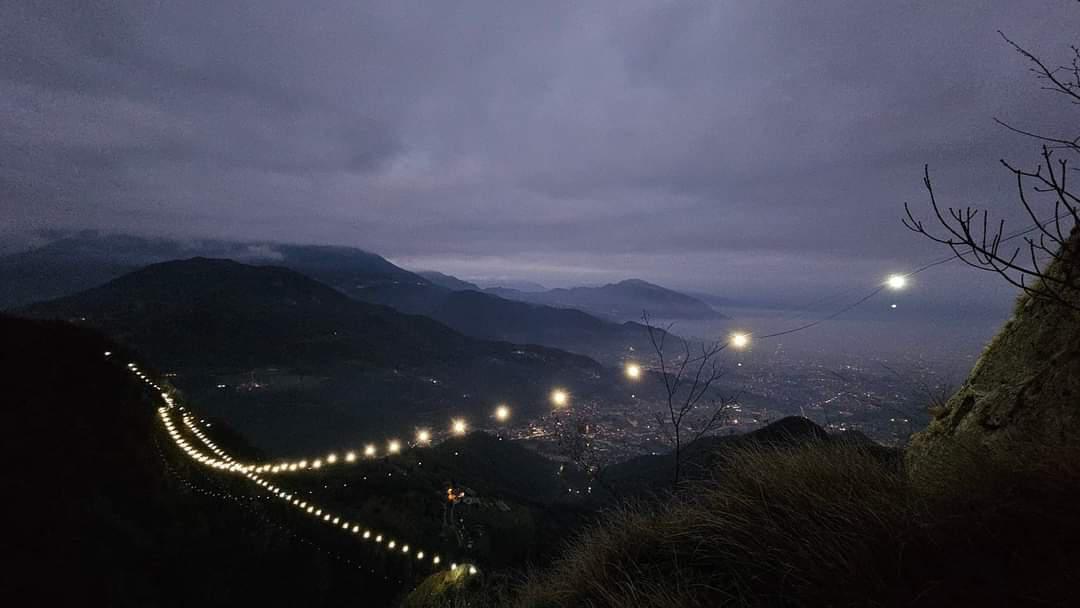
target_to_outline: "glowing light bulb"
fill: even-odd
[[[633,380],[639,379],[642,371],[640,365],[635,363],[631,363],[626,365],[625,369],[625,373],[627,377]]]
[[[418,560],[422,560],[424,557],[424,552],[422,551],[418,551],[416,555],[416,557]]]
[[[557,407],[563,407],[567,405],[569,401],[569,397],[568,393],[564,390],[560,389],[555,389],[551,394],[551,400],[553,404]]]
[[[750,335],[743,333],[733,333],[730,337],[730,344],[737,349],[742,349],[749,345],[750,341]]]
[[[391,549],[395,548],[396,544],[396,541],[392,540],[390,540],[387,545],[388,548]]]
[[[321,468],[322,464],[322,462],[320,459],[316,459],[312,464],[313,468],[317,469]]]
[[[441,561],[441,559],[439,556],[435,556],[432,561],[434,562],[432,563],[438,565]]]
[[[367,457],[374,457],[376,454],[376,449],[374,445],[370,444],[366,446],[365,445],[364,454]]]
[[[475,575],[477,572],[477,568],[476,570],[475,566],[470,565],[469,568],[469,574],[471,575]]]
[[[416,439],[418,444],[425,444],[431,441],[431,436],[429,431],[425,429],[422,429],[417,432]]]
[[[365,531],[362,536],[363,536],[364,539],[369,539],[371,536],[371,532],[369,531]]]
[[[327,456],[326,462],[330,464],[336,463],[337,459],[337,458],[336,454],[331,454]]]
[[[452,432],[456,435],[464,435],[467,430],[467,426],[466,422],[462,419],[456,419],[452,421]]]
[[[907,283],[907,279],[904,275],[898,274],[894,274],[887,277],[886,284],[890,289],[897,290],[903,289]]]
[[[351,451],[346,454],[345,458],[346,462],[350,463],[355,461],[356,459],[356,453],[352,451]]]
[[[400,452],[400,442],[396,440],[392,440],[388,442],[388,452],[392,454]]]
[[[503,422],[507,421],[510,416],[510,408],[505,405],[499,405],[495,410],[495,417],[498,421]]]

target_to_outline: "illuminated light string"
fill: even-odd
[[[165,404],[158,408],[158,415],[167,433],[176,445],[195,462],[211,468],[242,475],[271,495],[300,511],[363,541],[374,539],[375,544],[384,547],[387,551],[437,566],[443,561],[440,555],[431,555],[406,543],[390,538],[383,545],[384,535],[341,516],[310,501],[301,499],[283,488],[270,482],[255,471],[256,467],[239,463],[213,442],[199,426],[190,412],[181,414],[182,421],[187,430],[198,439],[208,452],[203,451],[185,437],[170,412],[178,408],[170,395],[162,391],[160,395]],[[159,386],[146,377],[134,364],[129,364],[130,369],[147,384],[160,390]],[[469,574],[477,574],[475,566],[469,565]]]
[[[209,439],[197,425],[190,414],[183,414],[183,422],[192,434],[210,450],[211,456],[197,449],[181,434],[168,413],[172,408],[183,410],[162,387],[151,379],[133,363],[128,363],[130,371],[159,393],[167,406],[159,409],[164,426],[172,439],[187,455],[199,463],[215,469],[242,474],[277,497],[323,520],[338,525],[341,518],[297,498],[265,480],[261,475],[316,469],[341,462],[352,463],[358,460],[354,451],[345,452],[340,458],[334,453],[308,461],[269,463],[256,465],[239,463]],[[854,302],[826,316],[786,330],[765,334],[754,334],[750,332],[737,332],[730,335],[726,344],[738,349],[748,347],[752,339],[765,339],[783,336],[806,330],[838,317],[871,299],[887,288],[897,290],[906,287],[908,278],[932,268],[963,257],[962,253],[955,253],[923,265],[907,273],[892,275]],[[567,407],[571,398],[564,389],[556,389],[551,394],[552,404],[557,408]],[[1052,219],[1004,237],[999,242],[1006,242],[1029,233],[1050,223]],[[467,431],[467,423],[459,418],[452,421],[451,434],[462,435]],[[630,379],[640,378],[641,368],[637,363],[629,363],[624,370]],[[493,416],[501,422],[509,419],[509,408],[500,405]],[[422,430],[417,433],[417,444],[428,443],[431,438],[430,431]],[[378,454],[374,444],[367,444],[362,452],[365,457],[372,458]],[[400,442],[391,439],[387,444],[387,451],[392,454],[400,451]],[[359,535],[360,526],[346,521],[341,528]],[[360,538],[367,540],[372,536],[372,532],[365,529]],[[396,541],[391,540],[385,547],[392,550],[396,548]],[[375,534],[375,543],[381,544],[382,534]],[[409,553],[409,545],[402,545],[401,553]],[[423,559],[423,551],[416,551],[417,559]],[[441,557],[435,556],[431,561],[437,565]],[[474,565],[469,567],[469,573],[476,573]],[[107,359],[113,354],[106,350],[104,355]],[[458,566],[452,563],[452,570]],[[834,299],[835,295],[824,299]]]
[[[806,330],[834,319],[856,308],[887,289],[896,290],[905,289],[911,277],[930,269],[958,259],[963,259],[964,252],[951,254],[924,264],[906,273],[898,273],[890,275],[881,283],[855,301],[826,316],[789,329],[760,335],[749,332],[739,332],[731,334],[725,344],[739,349],[744,348],[750,344],[751,339],[759,340],[779,337],[792,334]],[[1057,213],[1055,217],[1045,221],[1036,223],[1001,238],[999,243],[1003,243],[1023,236],[1048,225],[1064,215]],[[806,308],[852,292],[857,288],[850,288],[840,293],[827,296],[804,306]],[[793,320],[803,317],[806,313],[801,313],[788,319]]]
[[[320,470],[327,466],[357,463],[360,458],[373,459],[379,455],[379,449],[375,443],[367,443],[362,451],[348,450],[340,452],[332,452],[323,457],[298,459],[294,461],[277,461],[242,465],[243,470],[265,475],[274,475],[295,472],[308,472]],[[463,437],[468,431],[468,424],[463,418],[456,418],[451,421],[450,434]],[[507,405],[501,404],[494,409],[493,417],[500,423],[506,423],[511,417],[511,410]],[[429,445],[432,441],[433,435],[429,429],[418,429],[413,446]],[[398,455],[403,450],[403,443],[397,439],[386,440],[384,455]],[[173,402],[167,393],[162,391],[161,395],[171,407]],[[216,446],[210,450],[221,457],[225,453]],[[201,439],[205,438],[205,434],[192,426],[192,430]],[[185,423],[191,425],[190,416],[185,416]],[[140,375],[143,380],[150,383],[149,379]],[[151,383],[156,389],[161,390],[160,386]]]
[[[752,339],[767,339],[788,335],[806,330],[838,317],[871,299],[887,288],[897,290],[905,288],[910,277],[937,266],[963,257],[961,253],[955,253],[923,265],[907,273],[890,275],[882,284],[878,285],[857,300],[826,316],[789,329],[766,334],[756,334],[749,332],[737,332],[730,335],[726,344],[738,349],[748,347]],[[266,475],[299,471],[315,470],[342,462],[353,463],[359,460],[355,451],[347,451],[340,458],[334,452],[324,458],[302,459],[298,461],[256,464],[240,464],[211,442],[206,445],[220,460],[199,455],[214,467]],[[171,409],[175,405],[171,397],[162,387],[151,379],[132,362],[127,367],[139,378],[159,392],[162,398]],[[563,389],[555,389],[550,396],[552,404],[557,408],[567,407],[570,399],[569,393]],[[1049,224],[1054,218],[1003,237],[1000,242],[1010,241]],[[468,427],[463,418],[452,419],[451,430],[452,435],[465,435]],[[633,380],[641,377],[641,367],[635,363],[629,363],[625,368],[626,375]],[[501,405],[496,408],[494,417],[503,423],[509,418],[510,412],[507,406]],[[184,420],[200,440],[209,441],[203,432],[196,427],[190,415],[185,415]],[[431,441],[431,433],[425,429],[417,432],[417,444],[425,444]],[[367,458],[374,458],[378,452],[374,444],[366,444],[362,455]],[[393,454],[400,451],[401,445],[397,439],[387,441],[387,452]],[[108,359],[113,353],[106,350],[103,355]],[[180,438],[182,447],[188,447],[186,441]],[[830,296],[820,301],[831,300],[834,296]]]

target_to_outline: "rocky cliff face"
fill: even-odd
[[[1019,299],[1013,316],[989,345],[963,385],[950,399],[925,430],[915,436],[908,451],[908,463],[917,467],[923,460],[957,445],[1003,455],[1005,451],[1066,447],[1080,447],[1080,311],[1058,303],[1024,295]],[[1071,271],[1074,278],[1080,271],[1080,229],[1074,229],[1069,239],[1069,255],[1051,265],[1047,272],[1059,277]],[[1073,305],[1080,307],[1080,293],[1073,291],[1066,296]]]

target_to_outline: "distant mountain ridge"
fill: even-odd
[[[603,367],[586,357],[542,346],[518,345],[469,337],[433,319],[359,301],[286,267],[250,266],[230,260],[195,258],[151,265],[84,292],[26,307],[19,312],[27,316],[62,319],[98,328],[141,353],[158,366],[178,373],[177,383],[219,415],[230,414],[235,425],[262,444],[288,449],[333,443],[344,432],[401,431],[418,422],[445,424],[450,412],[488,416],[493,403],[510,400],[523,417],[545,411],[551,386],[564,386],[582,396],[601,396],[613,388]],[[262,388],[252,394],[232,388],[248,377],[255,387],[257,374]]]
[[[482,288],[474,283],[469,282],[450,275],[435,271],[420,271],[416,273],[431,282],[432,284],[455,291],[463,291],[467,290],[478,291],[482,291]]]
[[[558,307],[579,309],[603,318],[618,320],[640,320],[644,312],[657,319],[679,319],[698,320],[727,318],[723,314],[697,298],[638,279],[626,280],[597,287],[557,288],[542,292],[525,292],[508,289],[494,289],[489,291],[505,298]]]
[[[358,301],[388,306],[400,312],[430,316],[463,333],[477,337],[549,346],[605,359],[609,364],[617,362],[622,351],[649,347],[643,330],[597,319],[585,320],[579,311],[533,305],[526,307],[469,283],[441,273],[417,274],[399,267],[379,255],[351,247],[205,241],[186,242],[128,236],[82,233],[50,243],[37,249],[0,258],[0,281],[6,288],[0,298],[0,308],[12,308],[47,299],[57,298],[95,287],[144,266],[194,255],[285,267],[312,278]],[[456,294],[463,289],[477,290],[470,302],[486,312],[480,317],[461,315],[464,298]]]

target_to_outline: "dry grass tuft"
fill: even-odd
[[[579,537],[550,570],[534,576],[518,591],[516,606],[532,608],[572,606],[618,607],[811,606],[1067,605],[1080,579],[1080,519],[1076,514],[1080,488],[1080,454],[1027,453],[1017,458],[956,458],[941,466],[922,468],[916,479],[868,450],[823,443],[793,449],[763,448],[740,450],[725,458],[722,477],[689,489],[680,498],[661,505],[633,505],[613,513]]]

